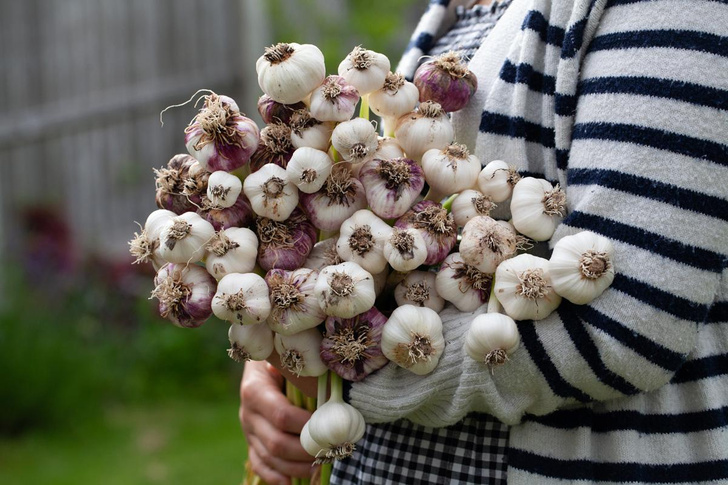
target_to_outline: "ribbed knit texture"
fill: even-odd
[[[470,63],[475,73],[492,55],[505,57],[496,78],[482,84],[480,110],[471,107],[455,117],[459,140],[467,142],[483,162],[501,158],[516,166],[522,174],[544,177],[566,188],[569,212],[551,241],[587,229],[611,238],[616,250],[616,277],[612,287],[590,305],[576,306],[564,301],[556,313],[541,322],[519,321],[522,345],[507,364],[491,373],[461,353],[461,340],[473,315],[447,309],[442,313],[446,339],[446,352],[433,374],[419,377],[391,364],[350,389],[350,400],[372,424],[404,418],[430,427],[456,423],[471,411],[487,412],[512,425],[508,458],[509,483],[690,483],[728,480],[728,110],[728,3],[720,1],[630,0],[515,0],[508,10],[518,8],[520,29],[497,46],[502,52],[480,50]]]

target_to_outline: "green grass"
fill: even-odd
[[[37,431],[14,438],[0,437],[0,483],[20,485],[69,485],[102,484],[106,485],[167,484],[240,484],[246,452],[245,444],[237,419],[238,400],[232,394],[228,400],[211,402],[181,400],[168,403],[136,405],[119,405],[105,410],[102,416],[74,424],[66,430]]]

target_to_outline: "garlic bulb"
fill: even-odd
[[[365,270],[372,274],[381,273],[385,268],[388,262],[383,253],[383,247],[392,232],[392,228],[370,211],[364,209],[358,211],[342,223],[339,238],[337,242],[337,252],[344,261],[352,261],[358,264]]]
[[[477,184],[481,193],[488,196],[495,202],[502,202],[508,199],[511,195],[514,187],[520,179],[520,176],[515,169],[509,166],[506,162],[499,160],[495,160],[488,163],[482,170],[478,176]]]
[[[614,249],[610,240],[602,236],[589,231],[583,231],[573,235],[564,237],[558,241],[554,247],[549,263],[549,271],[554,291],[571,302],[577,304],[584,304],[588,303],[600,295],[606,288],[610,286],[614,278]]]
[[[521,254],[513,258],[506,260],[499,265],[496,271],[494,293],[508,315],[517,320],[540,320],[545,318],[555,310],[561,302],[561,297],[553,290],[549,269],[549,261],[529,254]]]
[[[289,181],[285,169],[273,164],[267,164],[258,171],[247,176],[243,184],[243,190],[256,214],[277,221],[282,221],[288,218],[299,202],[299,193],[297,187]]]
[[[308,109],[302,109],[294,112],[289,125],[291,129],[291,143],[295,148],[308,147],[323,151],[327,151],[329,147],[331,135],[336,124],[332,122],[322,122],[312,117]]]
[[[481,272],[476,268],[465,263],[459,253],[451,253],[443,262],[436,276],[435,285],[438,295],[455,305],[460,311],[471,312],[488,302],[493,275]]]
[[[498,265],[504,260],[515,255],[517,248],[517,234],[507,225],[501,224],[487,216],[479,216],[470,220],[463,229],[459,250],[464,263],[473,266],[483,273],[494,273]]]
[[[206,196],[208,181],[211,174],[198,160],[186,167],[186,172],[184,169],[180,172],[182,174],[182,193],[195,207],[199,207],[203,205],[202,199]]]
[[[309,110],[312,116],[316,119],[322,121],[342,122],[351,119],[354,114],[360,95],[356,88],[347,82],[343,77],[332,75],[326,78],[321,86],[317,87],[311,94]]]
[[[196,211],[201,217],[212,224],[213,228],[217,231],[235,227],[244,227],[249,225],[255,220],[255,214],[251,207],[250,203],[244,194],[240,193],[235,201],[230,207],[222,208],[215,207],[206,197],[202,200],[202,207]]]
[[[451,194],[460,192],[473,187],[481,170],[480,160],[475,156],[470,154],[466,146],[461,144],[452,144],[442,149],[434,149],[426,151],[422,156],[422,166],[429,185],[440,197],[433,197],[432,200],[438,200]]]
[[[512,354],[518,347],[520,342],[520,335],[515,322],[511,317],[498,313],[485,313],[477,316],[472,320],[465,339],[464,347],[467,354],[473,359],[490,366],[492,371],[494,366],[500,365],[508,361],[508,355]]]
[[[360,169],[358,177],[364,187],[367,200],[372,211],[380,217],[387,219],[401,217],[412,205],[424,187],[425,179],[422,168],[413,160],[405,158],[395,158],[393,159],[374,159],[364,163]]]
[[[418,230],[411,228],[399,228],[395,227],[390,231],[390,235],[385,241],[383,248],[383,255],[394,270],[405,272],[411,271],[422,265],[427,258],[427,250],[425,240]]]
[[[312,224],[306,217],[302,210],[296,208],[285,221],[278,222],[268,218],[257,218],[256,223],[256,230],[260,243],[258,249],[258,263],[264,270],[277,269],[293,270],[302,266],[316,241],[316,230]]]
[[[229,327],[228,336],[231,346],[228,350],[229,357],[237,362],[244,362],[249,360],[260,361],[267,359],[274,350],[273,333],[265,324],[243,325],[233,324]]]
[[[458,54],[454,52],[450,52],[437,56],[432,60],[424,63],[417,69],[413,77],[413,82],[419,91],[421,101],[430,100],[441,104],[443,109],[448,112],[458,111],[466,105],[477,89],[477,78],[473,72],[469,70]]]
[[[479,216],[490,216],[490,213],[496,206],[491,197],[483,194],[476,190],[469,189],[461,192],[453,201],[451,207],[451,212],[458,227],[464,227],[467,222],[473,218]]]
[[[369,160],[378,147],[378,135],[372,123],[363,118],[356,118],[341,123],[332,131],[331,142],[333,146],[344,160],[354,163],[360,163]]]
[[[194,203],[183,193],[184,187],[184,181],[187,176],[187,173],[192,164],[199,163],[191,156],[187,154],[177,154],[169,160],[167,166],[159,169],[154,169],[155,179],[155,202],[160,209],[167,209],[177,214],[181,214],[188,211],[194,211],[195,207]]]
[[[342,263],[344,261],[339,255],[336,249],[336,244],[338,240],[338,237],[332,237],[316,243],[313,247],[308,257],[303,265],[303,267],[314,269],[319,271],[325,267]]]
[[[365,193],[361,182],[352,176],[351,164],[339,162],[333,165],[330,174],[319,191],[312,194],[300,194],[301,203],[313,225],[317,228],[324,231],[337,231],[344,220],[352,216],[356,211],[366,208],[367,204]]]
[[[166,261],[173,263],[193,263],[201,260],[205,253],[205,247],[212,239],[215,233],[213,226],[194,212],[188,212],[166,221],[160,232],[160,255]]]
[[[373,306],[376,298],[372,275],[354,262],[344,262],[337,265],[327,267],[322,269],[319,274],[315,289],[316,294],[319,298],[319,303],[326,315],[344,318],[351,318],[367,311]]]
[[[395,227],[402,228],[413,228],[419,231],[425,240],[428,256],[423,264],[432,265],[442,262],[455,245],[457,240],[457,227],[452,216],[437,202],[425,200],[416,204],[395,223]]]
[[[396,302],[399,306],[406,305],[411,305],[423,307],[427,307],[439,313],[445,307],[445,300],[437,293],[436,286],[436,274],[428,271],[412,271],[395,287],[394,294]]]
[[[554,187],[547,180],[530,177],[524,177],[514,187],[510,206],[513,226],[521,233],[537,241],[545,241],[551,238],[557,225],[561,222],[566,211],[566,196],[559,186]]]
[[[255,324],[265,321],[271,311],[268,288],[263,278],[254,273],[228,273],[218,283],[218,288],[212,303],[212,310],[217,317],[223,320],[241,324]]]
[[[194,265],[186,265],[169,263],[163,266],[157,273],[154,279],[155,287],[151,295],[159,301],[158,307],[160,315],[179,327],[192,328],[202,325],[212,314],[211,305],[216,287],[215,280],[201,267]]]
[[[258,111],[265,124],[276,122],[288,124],[290,121],[292,116],[297,110],[306,108],[306,105],[302,102],[300,102],[290,105],[283,104],[275,101],[264,93],[259,99],[257,105]]]
[[[382,338],[382,351],[387,358],[402,367],[418,375],[426,375],[435,368],[444,349],[445,341],[442,332],[442,322],[436,311],[426,307],[416,307],[412,305],[400,306],[394,310],[384,327]]]
[[[140,234],[135,232],[134,237],[129,243],[130,248],[130,252],[135,258],[133,264],[151,262],[157,271],[166,261],[161,257],[160,246],[160,238],[161,230],[167,222],[177,216],[174,212],[163,209],[159,209],[154,211],[148,216]]]
[[[323,185],[330,174],[333,163],[328,154],[324,151],[318,150],[314,148],[304,147],[296,149],[288,163],[286,171],[289,180],[295,184],[301,192],[308,193],[313,193],[319,190]]]
[[[313,440],[310,435],[309,429],[309,425],[310,421],[307,421],[304,425],[300,433],[300,442],[302,446],[307,453],[313,457],[322,456],[326,453],[326,451],[323,446],[320,445]]]
[[[236,104],[229,98],[225,96],[219,96],[213,93],[205,97],[205,102],[202,108],[185,130],[185,144],[189,153],[202,164],[205,169],[211,172],[220,170],[231,171],[243,166],[250,158],[257,147],[259,138],[259,130],[254,121],[241,114]]]
[[[242,183],[239,178],[225,171],[216,171],[211,174],[208,180],[207,193],[207,198],[214,207],[224,208],[231,207],[236,201],[242,190]]]
[[[293,104],[303,100],[318,86],[322,83],[326,75],[324,57],[320,50],[312,44],[280,43],[265,49],[265,53],[256,61],[256,69],[259,85],[263,92],[279,103],[286,104]]]
[[[319,353],[320,346],[323,338],[320,332],[315,328],[311,328],[289,336],[279,334],[275,334],[274,339],[274,347],[279,356],[282,367],[299,377],[316,377],[324,374],[328,369],[325,364],[321,359]]]
[[[285,169],[295,149],[292,142],[292,132],[290,127],[280,122],[274,122],[269,124],[261,130],[259,143],[256,150],[251,157],[250,162],[250,171],[255,173],[267,164],[273,164]]]
[[[309,436],[312,442],[321,447],[316,454],[315,464],[331,463],[336,460],[340,460],[349,457],[355,449],[355,443],[364,436],[365,428],[365,422],[363,417],[357,409],[339,399],[332,396],[330,400],[323,404],[315,411],[306,425],[308,437],[302,438],[302,444]],[[316,447],[307,442],[305,449],[310,452],[315,451]]]
[[[267,320],[268,326],[274,331],[282,335],[292,335],[300,331],[315,327],[325,319],[325,315],[321,309],[315,291],[315,286],[318,275],[317,271],[305,268],[290,271],[274,269],[266,273],[265,280],[269,288],[271,307],[271,312]]]
[[[356,382],[361,380],[371,373],[385,366],[388,362],[381,349],[381,343],[382,331],[387,318],[374,307],[369,310],[353,318],[348,319],[336,317],[330,317],[326,319],[326,331],[321,346],[321,357],[328,367],[338,375],[349,381]]]
[[[338,74],[344,78],[347,82],[353,86],[363,95],[368,94],[382,87],[390,68],[390,61],[385,55],[357,46],[346,57],[338,66]]]
[[[419,92],[414,84],[406,80],[402,74],[389,72],[385,78],[383,86],[370,94],[369,99],[370,107],[374,113],[384,118],[397,118],[414,110],[419,99]]]
[[[254,232],[247,228],[232,227],[216,233],[206,248],[207,252],[205,260],[205,264],[209,273],[218,280],[230,273],[247,273],[253,271],[257,256],[258,240]]]
[[[401,116],[397,121],[395,129],[395,136],[409,158],[420,161],[424,153],[431,149],[443,149],[451,143],[454,137],[454,131],[450,119],[438,103],[427,101],[421,103],[415,111]]]

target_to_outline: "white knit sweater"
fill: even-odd
[[[469,107],[454,116],[458,141],[466,143],[484,161],[504,159],[524,174],[544,177],[566,188],[569,212],[551,242],[585,229],[610,237],[616,249],[616,277],[612,287],[590,305],[577,306],[564,301],[556,313],[541,322],[519,321],[522,345],[508,363],[491,374],[458,350],[472,315],[446,309],[442,314],[446,339],[445,355],[432,375],[416,376],[392,364],[350,389],[350,400],[372,424],[404,418],[429,426],[444,426],[458,421],[471,411],[486,412],[511,425],[508,476],[509,483],[690,483],[728,480],[728,4],[724,1],[692,0],[515,0],[469,65],[479,78],[479,90]],[[417,39],[442,29],[455,2],[434,1],[400,67],[417,58]]]

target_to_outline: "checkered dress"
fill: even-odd
[[[353,456],[334,465],[331,484],[408,484],[417,483],[440,484],[488,484],[501,485],[506,483],[506,453],[508,445],[508,427],[488,415],[474,413],[455,425],[442,428],[431,428],[417,425],[405,420],[384,424],[368,425],[363,439],[357,443],[357,449]],[[482,40],[488,34],[511,1],[507,0],[488,7],[478,6],[469,9],[457,7],[457,21],[443,37],[434,41],[427,54],[434,55],[454,50],[464,59],[470,59]]]

